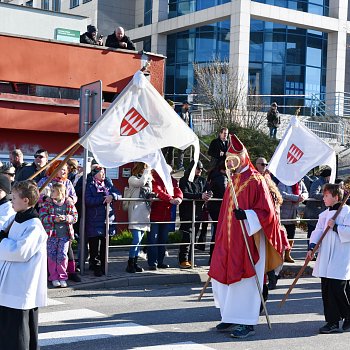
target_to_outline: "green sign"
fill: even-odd
[[[80,41],[80,32],[76,30],[65,29],[63,28],[56,28],[55,31],[55,39],[59,41],[71,42],[75,43],[79,43]]]

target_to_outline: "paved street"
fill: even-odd
[[[260,323],[256,328],[256,335],[244,341],[238,341],[229,337],[229,333],[220,334],[213,329],[220,319],[219,312],[214,306],[210,287],[201,302],[196,301],[202,285],[198,284],[140,287],[97,290],[49,290],[50,305],[41,311],[40,320],[40,341],[44,349],[62,349],[62,343],[69,343],[69,349],[105,349],[143,349],[147,350],[162,349],[186,350],[225,349],[292,349],[322,349],[349,348],[350,333],[327,335],[318,335],[318,328],[323,325],[322,304],[319,281],[313,278],[302,278],[293,292],[290,299],[283,308],[278,308],[278,303],[292,280],[284,279],[279,281],[279,288],[271,293],[268,306],[273,329],[269,331],[264,317],[260,317]]]

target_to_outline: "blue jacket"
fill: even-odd
[[[98,192],[93,182],[93,178],[89,176],[87,182],[86,187],[86,191],[85,198],[86,210],[85,231],[88,237],[104,236],[106,228],[105,224],[106,216],[106,206],[107,205],[103,204],[105,194],[102,192]],[[113,196],[114,200],[117,200],[117,196],[121,193],[113,186],[112,182],[108,177],[104,181],[106,186],[109,190],[109,193]],[[110,222],[115,221],[115,215],[112,202],[110,206],[110,210],[109,215]],[[109,234],[111,235],[115,234],[115,225],[110,225],[110,230]]]

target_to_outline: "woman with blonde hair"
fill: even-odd
[[[138,265],[137,262],[140,249],[140,246],[144,233],[150,231],[150,216],[151,202],[147,201],[130,201],[128,207],[128,221],[130,222],[128,228],[130,229],[133,238],[132,243],[133,246],[130,248],[128,264],[126,270],[128,273],[142,272],[143,268]],[[132,170],[132,176],[128,179],[130,198],[141,198],[148,199],[151,197],[152,187],[152,179],[151,170],[148,165],[142,162],[136,162]]]

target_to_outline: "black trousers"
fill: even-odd
[[[16,309],[0,306],[0,349],[7,350],[36,350],[40,349],[38,342],[38,308],[27,310]]]
[[[106,238],[103,236],[99,236],[95,237],[90,237],[88,238],[89,250],[89,264],[95,267],[99,265],[101,266],[102,271],[104,271],[105,267],[106,245]]]
[[[190,246],[191,239],[192,233],[192,228],[189,224],[188,228],[186,225],[181,225],[180,229],[182,233],[182,238],[181,243],[188,243],[188,245],[180,245],[179,252],[179,262],[181,263],[187,261],[191,261],[192,256]],[[200,225],[200,223],[195,223],[195,237],[196,237],[199,231]]]
[[[321,278],[321,286],[323,303],[324,309],[324,313],[326,322],[332,323],[337,322],[345,318],[350,318],[350,305],[349,294],[348,281],[344,280],[331,279],[327,278]]]
[[[285,225],[284,225],[286,229],[287,234],[287,238],[290,240],[293,240],[295,236],[296,230],[296,225],[294,224],[287,224]]]

